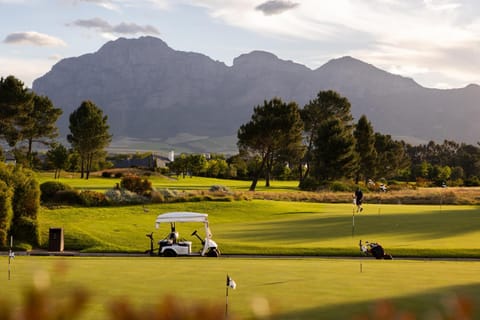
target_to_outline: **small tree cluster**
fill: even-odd
[[[0,163],[0,247],[6,247],[8,244],[8,237],[13,235],[16,241],[27,243],[31,245],[38,245],[40,241],[37,220],[37,216],[40,205],[40,189],[38,183],[34,178],[34,174],[31,170],[10,166]]]

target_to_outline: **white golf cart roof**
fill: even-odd
[[[160,223],[176,222],[199,222],[208,223],[208,214],[192,212],[168,212],[170,213],[166,213],[158,215],[156,219],[156,225],[158,229],[158,227]]]

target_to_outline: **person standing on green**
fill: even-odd
[[[354,198],[356,206],[357,206],[357,212],[362,212],[363,210],[362,204],[363,200],[363,193],[359,187],[358,187],[356,191],[355,192]]]

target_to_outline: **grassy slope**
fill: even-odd
[[[91,208],[63,208],[52,210],[43,208],[39,216],[39,222],[44,243],[48,242],[48,227],[64,227],[66,249],[84,249],[88,251],[121,251],[140,252],[148,248],[150,242],[144,235],[153,231],[156,239],[166,236],[170,226],[162,226],[160,230],[154,230],[155,217],[161,213],[171,211],[191,211],[208,213],[214,238],[224,253],[322,255],[358,255],[358,239],[381,242],[393,256],[480,256],[480,213],[477,206],[455,206],[365,205],[364,212],[355,215],[355,229],[352,231],[352,204],[327,204],[258,200],[251,201],[219,202],[190,202],[184,203],[147,205],[148,212],[144,212],[142,206]],[[189,235],[194,229],[203,230],[200,224],[180,224],[176,227],[181,236],[198,246],[198,241]]]
[[[262,310],[270,310],[273,319],[349,319],[354,314],[368,313],[373,302],[379,299],[386,299],[394,301],[397,309],[414,311],[421,318],[427,313],[437,313],[447,307],[446,300],[456,294],[466,294],[476,306],[480,305],[480,283],[478,277],[480,266],[479,262],[414,261],[378,261],[370,258],[345,260],[313,259],[270,259],[196,258],[73,258],[51,257],[17,257],[13,264],[12,281],[3,282],[1,295],[19,304],[21,294],[30,284],[33,276],[37,283],[48,283],[45,276],[50,274],[54,297],[59,302],[63,302],[68,293],[78,286],[87,287],[94,296],[83,319],[106,319],[105,310],[114,299],[127,296],[140,309],[144,309],[165,295],[174,295],[188,305],[195,301],[206,301],[225,308],[225,278],[227,273],[236,281],[238,289],[229,291],[229,309],[231,314],[245,319],[260,315]],[[6,265],[6,257],[0,257],[1,265]]]

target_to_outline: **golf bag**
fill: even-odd
[[[379,243],[366,241],[363,245],[361,239],[359,243],[360,249],[360,250],[364,255],[368,256],[372,256],[378,259],[392,260],[393,259],[392,255],[385,252],[383,248]]]

